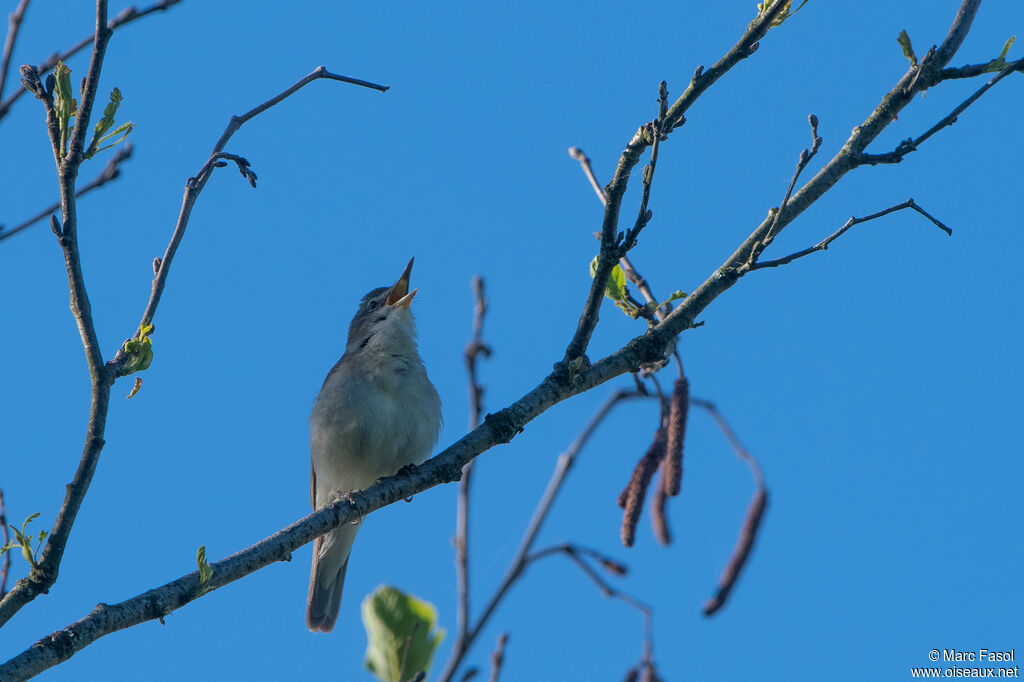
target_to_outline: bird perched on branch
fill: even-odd
[[[406,465],[423,463],[437,441],[441,420],[440,400],[417,351],[415,326],[410,307],[417,290],[408,291],[412,259],[394,286],[374,289],[364,296],[350,325],[345,352],[327,376],[313,406],[310,423],[311,467],[311,500],[314,510],[333,503],[351,491],[364,489],[379,479],[393,474]],[[346,524],[315,540],[306,616],[307,627],[313,631],[331,632],[336,622],[351,548],[362,521]]]

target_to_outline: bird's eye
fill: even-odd
[[[375,300],[371,300],[368,304],[368,310],[372,311],[379,307],[379,301]]]

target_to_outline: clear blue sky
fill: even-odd
[[[698,64],[710,65],[733,44],[755,12],[754,3],[603,3],[297,3],[192,1],[126,27],[111,40],[101,88],[120,87],[136,150],[121,179],[80,201],[82,256],[103,352],[108,359],[136,325],[149,293],[152,258],[163,253],[179,208],[184,180],[196,172],[228,121],[323,64],[333,71],[392,85],[387,94],[320,81],[242,128],[226,149],[249,158],[260,180],[254,191],[230,168],[219,171],[199,200],[156,318],[155,360],[139,395],[128,402],[129,380],[116,384],[102,458],[54,588],[18,614],[0,636],[0,661],[88,613],[99,602],[118,602],[193,570],[198,545],[219,559],[308,514],[308,411],[323,377],[342,351],[348,322],[365,290],[393,281],[411,255],[422,354],[444,403],[443,448],[466,431],[467,397],[462,352],[470,334],[472,274],[486,277],[491,306],[484,333],[496,354],[481,367],[487,409],[501,408],[534,387],[563,353],[586,294],[601,209],[567,147],[582,147],[605,183],[635,127],[655,116],[658,81],[678,95]],[[818,241],[847,220],[913,198],[953,228],[952,239],[909,211],[856,227],[825,253],[745,279],[711,306],[679,345],[696,395],[716,402],[763,464],[772,496],[757,546],[727,608],[710,620],[700,612],[731,552],[753,485],[705,413],[691,417],[683,493],[669,508],[676,544],[661,549],[644,518],[633,550],[621,548],[616,500],[656,421],[649,404],[622,408],[583,455],[542,536],[540,546],[570,540],[604,550],[633,568],[617,585],[655,607],[655,658],[666,680],[904,679],[936,649],[1011,649],[1023,658],[1021,390],[1021,168],[1024,79],[1006,80],[901,165],[858,169],[788,229],[768,254],[780,256]],[[905,28],[920,55],[944,37],[959,2],[924,0],[854,6],[813,0],[690,109],[688,123],[663,146],[651,204],[655,216],[631,257],[659,292],[694,290],[781,199],[815,112],[825,144],[810,173],[834,153],[908,67],[895,38]],[[367,679],[359,601],[379,583],[396,585],[434,603],[449,634],[455,626],[454,485],[373,514],[355,544],[338,628],[329,637],[310,634],[302,623],[311,550],[194,602],[166,619],[109,636],[43,676],[46,680]],[[39,510],[50,527],[81,451],[90,394],[85,362],[68,306],[62,255],[46,225],[0,243],[4,367],[0,381],[0,480],[12,522]],[[565,560],[535,565],[492,621],[470,659],[484,668],[498,633],[508,630],[505,680],[618,679],[641,656],[639,614],[602,596]],[[556,460],[604,397],[628,377],[549,410],[512,442],[480,457],[473,520],[472,602],[477,610],[503,574]],[[0,125],[0,221],[13,225],[54,199],[56,184],[40,106],[26,97]],[[91,31],[91,3],[36,0],[29,8],[14,64],[39,61]],[[1024,33],[1024,11],[1017,0],[987,0],[954,65],[993,59],[1009,36]],[[927,129],[982,84],[981,80],[945,84],[915,101],[871,151],[882,152]],[[643,330],[606,303],[590,354],[600,358]],[[100,171],[106,156],[84,166],[83,180]],[[638,206],[638,173],[623,214]],[[71,61],[76,84],[87,61]]]

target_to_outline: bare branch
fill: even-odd
[[[2,532],[3,540],[2,545],[6,546],[10,541],[3,490],[0,488],[0,532]],[[0,600],[6,595],[6,586],[11,565],[10,553],[5,551],[4,555],[2,567],[0,567]]]
[[[539,532],[550,511],[552,504],[559,493],[568,474],[586,443],[615,406],[619,403],[630,398],[645,397],[640,391],[619,389],[610,395],[565,452],[560,455],[546,489],[534,512],[516,553],[501,583],[489,600],[475,624],[467,629],[466,636],[453,647],[452,654],[439,678],[439,682],[449,682],[452,678],[476,639],[514,583],[523,576],[528,563],[528,556]],[[477,433],[489,426],[486,418],[484,424],[472,433]],[[543,385],[533,392],[541,389]]]
[[[16,8],[9,16],[9,26],[0,63],[0,102],[2,102],[5,83],[9,74],[9,70],[14,47],[16,42],[22,20],[29,4],[30,0],[21,0]]]
[[[955,108],[946,116],[919,137],[905,140],[892,151],[884,154],[861,154],[860,162],[872,165],[879,164],[900,163],[906,155],[915,151],[924,142],[940,130],[956,123],[960,114],[1003,78],[1016,71],[1024,71],[1024,58],[1010,63],[995,76]]]
[[[155,12],[164,11],[181,2],[181,0],[162,0],[139,12],[134,6],[126,8],[107,24],[110,30],[115,30],[121,26]],[[66,51],[53,55],[37,66],[39,73],[44,74],[55,66],[58,62],[65,61],[93,43],[96,34],[91,34]],[[16,92],[6,100],[0,102],[0,121],[4,118],[13,104],[27,91],[23,88],[18,88]]]
[[[654,295],[648,283],[635,268],[625,253],[619,258],[619,264],[627,279],[636,286],[647,303],[657,304],[659,300]],[[582,169],[600,201],[605,205],[606,197],[593,171],[589,157],[579,147],[570,147],[568,151],[570,156],[581,164]],[[654,311],[654,315],[659,321],[672,310],[671,303],[666,302],[664,305]],[[594,233],[595,238],[600,241],[602,233]]]
[[[897,211],[909,208],[914,210],[927,218],[934,224],[951,236],[953,231],[947,226],[915,203],[912,198],[906,201],[865,217],[861,218],[851,217],[841,228],[825,239],[811,247],[775,260],[757,262],[750,267],[751,271],[764,268],[777,267],[788,264],[793,261],[816,252],[827,250],[830,244],[855,225],[877,219]]]
[[[529,558],[530,563],[553,554],[563,554],[579,567],[584,574],[595,584],[605,597],[619,600],[642,613],[644,620],[644,639],[643,656],[641,660],[641,666],[653,666],[653,612],[650,606],[632,596],[613,587],[584,560],[583,556],[588,555],[603,558],[598,552],[567,543],[554,546],[538,552]]]
[[[583,151],[577,147],[570,147],[568,151],[569,155],[580,163],[583,171],[597,196],[603,205],[606,203],[606,196],[603,189],[597,180],[593,171],[590,160]]]
[[[116,151],[102,171],[89,183],[77,189],[75,195],[76,199],[81,197],[98,188],[120,177],[120,164],[130,158],[133,150],[132,144],[128,143]],[[60,204],[58,202],[49,206],[34,216],[8,230],[4,230],[0,224],[0,242],[47,218],[59,208]]]
[[[224,153],[224,147],[236,131],[246,122],[283,100],[314,80],[325,79],[357,84],[383,91],[388,87],[328,72],[325,67],[320,66],[285,90],[241,116],[232,116],[227,127],[215,145],[209,157],[195,177],[187,179],[181,209],[173,234],[162,258],[152,286],[152,291],[140,324],[133,337],[137,338],[141,329],[152,323],[163,292],[172,262],[188,224],[193,208],[219,160],[225,158],[237,161],[242,158]],[[108,368],[113,377],[123,376],[128,372],[126,368],[127,354],[122,350],[118,351]],[[252,185],[256,174],[249,176],[242,170],[243,166],[239,163],[239,169]],[[246,169],[249,162],[245,161]]]
[[[610,183],[605,190],[606,204],[601,233],[601,246],[596,270],[576,331],[565,352],[563,362],[568,364],[584,356],[597,323],[599,310],[613,266],[625,252],[617,233],[620,206],[632,171],[644,150],[658,139],[647,126],[643,126],[634,135],[622,153]],[[671,107],[665,110],[662,133],[667,135],[675,126],[682,123],[685,112],[692,103],[717,80],[739,62],[754,52],[758,41],[766,34],[775,18],[781,14],[788,5],[787,0],[775,0],[769,9],[753,20],[737,44],[711,68],[692,80],[687,88]]]
[[[52,100],[48,100],[41,86],[34,89],[46,108],[48,128],[59,170],[60,202],[63,221],[58,237],[64,253],[71,295],[71,308],[82,338],[88,361],[92,383],[92,394],[87,434],[81,458],[72,483],[67,486],[64,500],[37,566],[25,581],[20,581],[0,602],[0,627],[23,606],[54,584],[65,546],[78,511],[91,482],[103,445],[110,391],[115,379],[133,372],[132,355],[123,346],[109,363],[104,364],[97,340],[79,258],[77,242],[77,218],[74,191],[74,179],[82,159],[83,136],[77,134],[88,127],[88,109],[84,105],[90,90],[94,96],[106,42],[111,35],[106,20],[106,0],[98,0],[96,42],[86,81],[86,91],[76,124],[70,152],[62,159],[58,152]],[[223,145],[242,124],[312,81],[321,78],[348,82],[355,79],[330,74],[324,67],[319,67],[287,90],[240,117],[233,117],[197,178],[187,180],[183,204],[174,233],[162,259],[153,284],[153,290],[139,329],[151,324],[175,253],[183,235],[193,206],[220,159],[234,160],[241,170],[249,164],[238,156],[223,153]],[[38,73],[31,67],[23,70],[24,80],[34,86],[38,85]]]
[[[67,156],[61,156],[56,138],[52,100],[38,88],[38,74],[22,69],[23,73],[46,108],[48,129],[58,170],[58,181],[62,221],[57,239],[63,251],[70,295],[70,307],[81,337],[88,365],[91,384],[90,413],[83,451],[73,480],[66,488],[65,497],[38,563],[30,572],[28,580],[19,581],[0,601],[0,625],[4,624],[23,606],[50,588],[55,582],[68,538],[95,470],[102,448],[112,377],[104,371],[103,360],[91,312],[91,308],[82,272],[77,236],[77,210],[74,187],[77,174],[83,159],[84,130],[88,129],[92,104],[94,99],[106,46],[112,32],[107,26],[107,0],[96,0],[96,30],[92,55],[82,94],[82,100],[75,115],[75,128]]]
[[[773,220],[762,243],[752,254],[752,259],[756,260],[757,256],[771,243],[775,236],[779,217],[785,209],[798,179],[811,160],[817,153],[821,146],[823,139],[817,134],[818,120],[814,114],[810,114],[808,118],[812,136],[812,146],[808,149],[804,149],[799,156],[798,163],[779,208],[775,210]]]
[[[457,592],[457,626],[454,650],[460,650],[466,637],[469,620],[469,503],[473,464],[472,460],[464,467],[457,498],[457,524],[455,541]],[[469,427],[470,431],[479,425],[480,415],[483,410],[482,399],[484,389],[479,383],[477,375],[477,360],[479,356],[490,357],[492,349],[482,341],[483,322],[487,309],[487,301],[484,291],[484,280],[479,276],[474,276],[471,283],[475,298],[473,324],[473,335],[464,352],[469,382],[470,406]]]
[[[509,637],[509,632],[503,632],[498,638],[495,649],[491,656],[491,672],[489,682],[498,682],[502,665],[504,661],[504,653]]]
[[[695,406],[708,411],[714,421],[729,443],[737,457],[746,462],[750,468],[756,484],[759,488],[765,487],[764,477],[759,463],[755,456],[748,450],[744,446],[724,416],[712,402],[691,396],[690,401],[691,406]]]

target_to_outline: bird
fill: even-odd
[[[407,465],[421,463],[429,456],[438,439],[442,421],[440,398],[427,373],[417,348],[415,324],[410,306],[418,289],[408,290],[413,258],[394,285],[372,289],[362,299],[350,325],[344,354],[328,373],[315,400],[310,417],[311,501],[314,511],[345,497],[348,492],[364,489],[382,477],[391,476]],[[315,541],[306,612],[306,625],[310,631],[330,632],[336,624],[351,548],[362,523],[361,519],[328,532]]]

